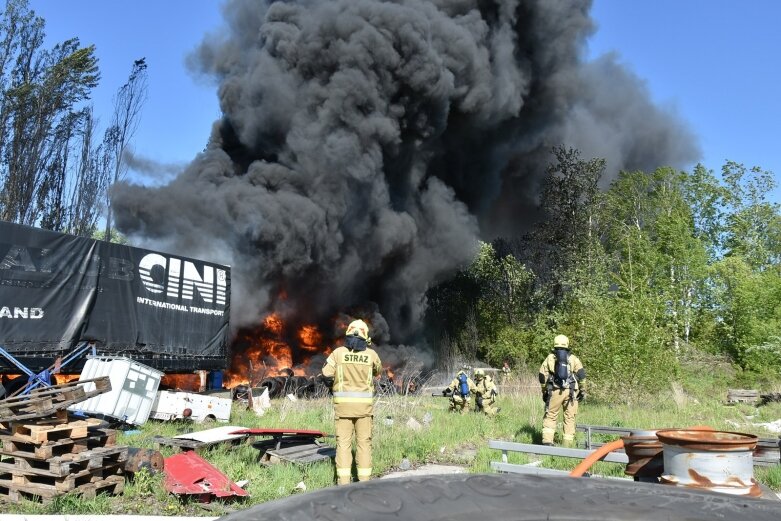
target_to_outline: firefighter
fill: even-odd
[[[504,360],[503,366],[501,370],[502,372],[502,377],[501,382],[505,385],[509,384],[509,383],[511,372],[508,361]]]
[[[489,416],[493,416],[500,412],[500,408],[494,406],[496,400],[497,392],[496,386],[491,376],[486,376],[484,369],[475,369],[473,376],[475,384],[475,412],[483,412]]]
[[[464,366],[457,374],[448,387],[444,390],[443,394],[450,395],[450,404],[449,411],[454,412],[459,412],[464,415],[468,410],[472,395],[476,389],[474,382],[467,374],[468,367]]]
[[[568,337],[564,335],[557,335],[554,340],[554,346],[552,351],[546,358],[539,369],[539,381],[542,387],[543,400],[545,404],[545,415],[543,420],[542,439],[543,445],[553,445],[559,411],[563,408],[564,418],[564,431],[563,440],[565,446],[573,446],[574,440],[578,403],[585,398],[585,384],[586,372],[579,358],[570,352],[569,341]]]
[[[351,482],[352,451],[353,435],[357,443],[356,460],[357,477],[359,481],[369,480],[372,472],[372,457],[371,453],[374,377],[378,376],[382,369],[380,358],[374,350],[370,348],[371,341],[367,324],[361,320],[355,320],[349,324],[346,332],[344,345],[337,348],[330,354],[322,370],[322,374],[327,378],[333,378],[332,386],[336,428],[336,471],[338,485],[345,485]]]

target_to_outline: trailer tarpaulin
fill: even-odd
[[[183,370],[221,368],[225,366],[230,304],[230,269],[225,266],[184,257],[58,233],[0,221],[0,345],[17,357],[47,357],[45,366],[56,355],[84,340],[95,340],[101,352],[124,354],[162,370]]]

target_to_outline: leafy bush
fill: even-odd
[[[760,345],[747,347],[744,351],[743,363],[746,370],[770,376],[777,376],[781,375],[781,337],[773,336],[766,342]]]
[[[665,332],[655,324],[653,303],[640,299],[634,302],[608,297],[594,303],[593,307],[583,311],[579,329],[575,332],[573,348],[579,353],[590,379],[589,394],[608,401],[640,399],[668,387],[677,373],[678,365],[673,352],[665,343],[666,337]]]
[[[536,321],[529,326],[505,326],[498,332],[494,341],[484,343],[483,350],[487,356],[488,362],[497,367],[501,367],[504,361],[508,361],[512,367],[517,368],[525,367],[536,370],[550,351],[555,333],[539,316]]]

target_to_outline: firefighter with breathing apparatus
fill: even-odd
[[[476,387],[472,379],[468,376],[467,372],[469,368],[465,366],[457,374],[442,394],[450,396],[450,405],[449,409],[452,413],[457,411],[465,415],[470,405],[472,395],[475,391]]]
[[[475,384],[475,412],[483,412],[489,416],[493,416],[500,412],[500,408],[494,406],[496,401],[497,391],[496,386],[490,375],[486,375],[485,370],[479,368],[474,371],[473,375]]]
[[[373,409],[374,379],[382,370],[380,358],[374,350],[370,348],[371,341],[367,324],[361,320],[355,320],[347,327],[344,345],[337,348],[330,354],[322,370],[322,374],[327,378],[333,378],[332,388],[336,427],[336,465],[337,481],[340,486],[351,483],[352,450],[353,434],[356,441],[356,465],[358,481],[364,481],[370,479],[372,471],[372,456],[371,452]]]
[[[553,350],[546,358],[539,369],[539,381],[542,387],[542,396],[546,407],[543,421],[542,438],[543,445],[553,445],[559,411],[563,409],[564,415],[564,432],[563,439],[565,447],[573,445],[574,441],[578,403],[585,398],[585,383],[586,373],[582,363],[578,357],[570,353],[569,340],[566,335],[559,335],[555,337]]]

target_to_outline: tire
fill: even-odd
[[[479,519],[498,521],[698,521],[724,520],[777,521],[781,518],[781,502],[680,489],[672,486],[593,478],[545,477],[505,474],[474,474],[375,480],[343,487],[333,487],[260,505],[219,518],[225,521],[301,521],[309,520],[370,521],[472,521]]]

